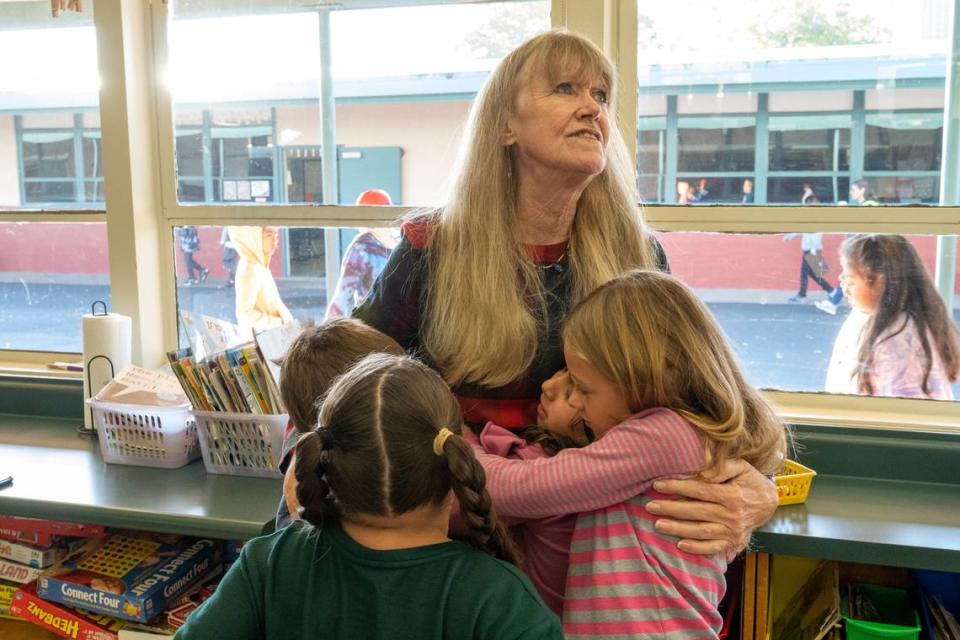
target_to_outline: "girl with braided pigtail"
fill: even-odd
[[[504,529],[495,516],[484,483],[484,474],[463,437],[460,407],[440,375],[412,358],[377,353],[363,359],[334,383],[320,405],[318,428],[298,440],[295,471],[301,519],[270,536],[248,542],[212,597],[197,609],[177,634],[177,640],[307,638],[512,639],[523,640],[563,638],[559,619],[548,610],[525,575],[511,564],[515,554]],[[461,516],[469,528],[469,545],[448,538],[447,531],[454,494],[461,504]]]

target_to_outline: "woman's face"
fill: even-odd
[[[585,439],[577,410],[568,402],[572,391],[572,385],[568,371],[564,369],[559,371],[541,385],[542,392],[537,412],[537,425],[542,428],[566,437],[578,443],[585,443]]]
[[[278,229],[271,227],[263,227],[262,231],[263,237],[263,248],[265,256],[272,256],[279,246]]]
[[[503,143],[514,148],[515,169],[521,178],[550,179],[559,176],[573,176],[589,179],[601,173],[605,166],[609,127],[608,89],[599,77],[562,77],[552,84],[543,72],[532,71],[523,75],[519,81],[522,84],[513,113],[509,115]]]
[[[564,350],[567,366],[573,386],[569,401],[572,407],[580,412],[587,427],[592,430],[596,438],[599,438],[613,427],[622,422],[632,414],[622,393],[617,385],[603,377],[595,367],[586,360],[580,357],[565,345]]]
[[[852,307],[870,315],[877,313],[884,288],[884,279],[882,274],[874,275],[864,274],[860,271],[845,258],[841,257],[842,270],[840,276],[840,282],[844,293],[850,301]]]

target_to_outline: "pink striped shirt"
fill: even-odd
[[[565,449],[553,457],[533,460],[509,460],[474,449],[487,474],[487,485],[498,513],[511,518],[541,518],[582,511],[572,538],[564,602],[564,627],[568,638],[627,637],[653,633],[671,639],[716,638],[722,623],[716,608],[725,589],[725,558],[696,556],[677,549],[676,539],[657,533],[643,505],[654,495],[651,488],[654,479],[695,475],[705,464],[705,447],[698,431],[677,413],[660,407],[638,413],[608,432],[601,440],[581,449]]]

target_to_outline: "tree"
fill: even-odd
[[[774,47],[827,46],[879,43],[889,40],[890,36],[888,30],[875,26],[870,15],[853,15],[847,2],[841,2],[836,4],[831,12],[824,11],[817,4],[809,3],[798,6],[789,23],[778,27],[772,27],[768,24],[750,26],[750,30],[761,46]]]
[[[550,28],[549,11],[545,11],[543,3],[524,2],[494,5],[488,20],[466,35],[465,42],[472,56],[477,59],[492,58],[498,59],[503,57],[518,45],[533,36]]]

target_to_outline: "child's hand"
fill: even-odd
[[[655,523],[658,532],[679,537],[678,547],[682,550],[701,555],[736,552],[746,548],[753,530],[767,522],[777,508],[777,493],[773,483],[745,461],[738,459],[725,462],[718,471],[700,480],[659,480],[654,483],[655,491],[681,496],[687,500],[653,500],[645,506],[650,513],[670,519],[660,519]]]

